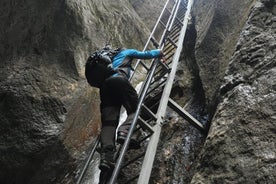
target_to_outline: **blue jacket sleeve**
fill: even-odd
[[[125,55],[126,55],[132,58],[141,59],[150,59],[160,57],[162,56],[162,54],[161,50],[158,49],[154,50],[144,51],[144,52],[133,49],[128,49],[124,51],[123,51]]]

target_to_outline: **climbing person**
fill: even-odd
[[[100,140],[101,146],[101,158],[99,167],[101,171],[106,171],[114,168],[115,163],[114,159],[114,155],[116,150],[115,143],[116,130],[119,123],[120,111],[122,105],[125,108],[127,113],[127,118],[118,129],[117,134],[117,141],[119,144],[123,144],[126,138],[137,108],[138,102],[138,96],[136,91],[133,87],[129,81],[130,75],[132,69],[131,65],[133,59],[142,59],[163,58],[163,53],[160,49],[145,51],[144,52],[133,49],[116,49],[117,53],[111,58],[112,67],[115,72],[111,76],[104,80],[102,84],[99,86],[100,92],[100,98],[101,102],[100,106],[102,127],[101,128]],[[136,149],[140,147],[137,141],[131,139],[129,147],[130,148]]]

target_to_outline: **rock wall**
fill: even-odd
[[[96,1],[52,0],[48,1],[36,0],[23,1],[9,0],[1,0],[0,5],[0,125],[0,183],[74,183],[77,168],[86,155],[86,151],[99,131],[99,98],[96,90],[89,87],[83,77],[84,71],[83,66],[89,51],[103,46],[107,41],[116,46],[136,47],[141,49],[164,1],[154,0],[140,0]],[[275,0],[219,0],[195,0],[191,22],[185,39],[184,48],[172,96],[182,106],[203,123],[211,123],[211,127],[205,143],[205,137],[183,120],[169,111],[168,115],[169,121],[165,123],[151,182],[160,183],[275,183],[275,101]]]
[[[90,51],[103,46],[107,42],[117,46],[133,47],[141,49],[146,40],[149,31],[133,8],[132,4],[126,0],[114,1],[94,1],[52,0],[48,1],[36,0],[23,1],[9,0],[2,0],[0,4],[0,71],[0,141],[0,183],[65,183],[74,180],[74,171],[79,162],[85,155],[85,151],[99,130],[99,102],[96,90],[89,87],[84,79],[84,62]]]
[[[163,126],[163,130],[157,156],[156,166],[153,172],[152,183],[275,183],[275,154],[272,150],[275,150],[275,98],[275,1],[236,0],[230,1],[225,0],[219,1],[212,0],[206,1],[196,0],[193,9],[192,18],[186,34],[182,58],[178,68],[175,87],[172,92],[172,97],[202,123],[210,122],[211,127],[205,143],[199,132],[191,127],[180,118],[169,115],[171,121]]]
[[[137,13],[142,19],[149,29],[152,30],[154,25],[155,25],[157,19],[161,12],[160,10],[162,10],[167,0],[130,0],[130,2]],[[155,8],[150,8],[150,7],[154,7]]]
[[[197,32],[195,51],[195,61],[199,68],[199,73],[203,86],[208,106],[208,110],[211,115],[213,113],[217,104],[217,100],[220,86],[230,59],[233,53],[242,28],[246,20],[247,20],[250,9],[255,1],[253,0],[246,0],[242,1],[236,0],[231,1],[223,0],[219,1],[209,0],[211,1],[195,0],[193,15],[195,19],[195,25]]]
[[[254,3],[254,7],[251,11],[248,19],[239,39],[232,56],[220,89],[220,100],[206,141],[202,150],[196,172],[191,183],[266,183],[271,184],[276,182],[275,167],[275,117],[276,98],[275,94],[275,78],[276,74],[275,51],[275,17],[276,10],[275,1],[270,0],[262,0]]]

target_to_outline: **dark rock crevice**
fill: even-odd
[[[219,102],[220,86],[222,84],[223,78],[231,57],[233,53],[241,31],[248,16],[250,10],[255,0],[239,1],[208,1],[208,2],[199,0],[195,2],[193,14],[195,18],[196,29],[198,36],[196,42],[195,56],[197,64],[199,67],[199,73],[205,94],[207,111],[210,113],[210,118],[211,120]]]
[[[195,49],[197,37],[197,31],[195,25],[195,17],[192,17],[191,21],[186,32],[185,39],[183,47],[182,55],[180,65],[179,63],[181,69],[177,71],[177,75],[176,79],[177,83],[174,87],[172,91],[172,95],[174,96],[175,92],[174,93],[175,88],[178,89],[177,98],[178,99],[186,98],[186,102],[182,105],[188,105],[191,110],[193,111],[193,115],[199,120],[205,117],[204,123],[206,123],[206,117],[210,117],[210,114],[214,114],[214,111],[207,111],[205,92],[203,86],[200,74],[200,69],[195,56]],[[182,84],[182,81],[188,81],[191,83],[187,86]]]

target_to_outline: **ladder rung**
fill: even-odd
[[[175,32],[175,33],[168,36],[168,38],[170,38],[175,44],[177,42],[180,34],[180,32]]]
[[[181,4],[183,8],[187,9],[187,7],[188,1],[181,1]]]
[[[168,73],[169,73],[171,69],[169,67],[166,63],[160,61],[160,64],[164,70],[165,71]]]
[[[169,97],[168,105],[181,116],[194,126],[199,130],[205,133],[206,131],[203,125],[191,115],[180,106],[173,100],[170,98]]]
[[[178,14],[180,12],[182,12],[183,15],[183,12],[185,16],[187,8],[183,6],[181,7],[183,8],[179,8]]]
[[[172,50],[174,52],[176,48],[175,49],[175,45],[171,44],[169,45],[171,46],[167,48],[164,52],[166,59],[169,59],[167,58],[169,53],[171,54]]]
[[[138,119],[139,121],[138,122],[141,127],[144,131],[147,130],[151,133],[155,132],[153,131],[151,126],[145,121],[140,117]]]
[[[160,99],[157,101],[153,104],[152,104],[150,108],[153,109],[156,107],[158,107],[159,103],[159,101]],[[157,94],[156,96],[152,97],[154,98],[158,96]],[[157,109],[156,110],[157,112]]]
[[[177,13],[177,18],[180,18],[183,19],[185,15],[186,12],[185,12],[186,10],[183,8],[183,9],[181,9],[180,11],[178,11],[178,13]],[[182,25],[184,25],[182,24]],[[182,22],[181,22],[182,23]]]
[[[175,19],[179,25],[180,24],[182,27],[183,25],[183,24],[181,20],[180,19],[184,18],[184,16],[180,18],[176,17],[176,19]]]
[[[159,48],[159,44],[158,43],[154,37],[151,37],[150,40],[156,48]]]
[[[177,44],[172,40],[168,37],[167,40],[169,40],[176,48],[177,46]]]
[[[152,84],[153,84],[163,78],[166,78],[166,74],[167,74],[172,70],[169,68],[165,70],[161,67],[159,67],[159,70],[155,72],[155,76],[156,76],[151,83]]]
[[[178,27],[176,27],[170,32],[172,33],[168,36],[173,37],[176,35],[179,35],[180,34],[180,30],[182,30]]]
[[[170,65],[172,61],[172,59],[175,53],[173,48],[171,51],[172,52],[167,53],[166,56],[166,61],[167,59],[166,64],[167,66],[172,67]],[[171,67],[170,70],[171,72]]]
[[[154,79],[151,83],[151,85],[157,82],[163,78],[165,78],[165,75],[169,72],[165,72],[161,73],[158,77],[154,78]]]
[[[171,70],[168,65],[161,62],[160,63],[160,64],[157,68],[154,74],[156,76],[162,76],[162,77],[169,73]],[[154,80],[156,81],[158,80],[155,80],[156,78]],[[153,81],[152,83],[154,83]]]
[[[140,61],[141,65],[148,71],[150,70],[146,64],[142,61]]]
[[[145,100],[145,104],[147,104],[147,103],[151,105],[149,108],[153,111],[152,112],[158,111],[157,110],[157,109],[159,105],[161,97],[163,91],[162,87],[158,92],[153,95],[155,96],[147,96],[147,98]]]
[[[173,57],[175,53],[173,53],[169,55],[166,59],[168,60]],[[167,65],[170,65],[172,61],[172,60],[169,62],[167,62]]]
[[[173,30],[169,36],[171,38],[175,38],[175,37],[180,35],[180,29],[175,29],[174,32]]]
[[[164,49],[163,50],[163,51],[165,55],[166,58],[167,53],[168,49],[170,53],[171,49],[175,49],[175,46],[169,42],[167,42]]]
[[[157,120],[157,118],[155,114],[144,104],[142,106],[146,113],[152,117],[153,118],[155,119],[153,120]]]
[[[148,91],[148,94],[151,94],[152,92],[161,86],[163,87],[165,82],[166,82],[166,80],[163,81],[160,83],[158,85],[154,86],[154,88],[151,89]],[[163,86],[162,85],[163,85]]]
[[[171,49],[166,49],[168,50],[164,51],[166,59],[170,59],[166,56],[168,56],[168,54],[173,52],[173,54],[175,49],[176,49],[172,44],[172,47],[168,47]]]
[[[166,26],[162,20],[159,21],[161,25],[165,28]]]
[[[166,6],[165,10],[168,11],[169,14],[171,14],[171,12]]]

